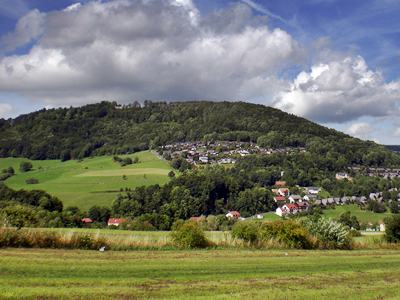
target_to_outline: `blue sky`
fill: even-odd
[[[387,144],[400,144],[400,43],[400,0],[281,0],[277,1],[255,0],[227,1],[223,0],[81,1],[51,0],[0,0],[0,117],[7,118],[42,108],[85,104],[103,100],[115,100],[125,103],[135,100],[155,99],[178,100],[206,99],[215,100],[241,100],[274,106],[359,137]]]

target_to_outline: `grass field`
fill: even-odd
[[[400,299],[400,252],[388,250],[370,251],[288,251],[234,250],[158,251],[105,252],[77,250],[3,249],[0,253],[0,299],[198,299]]]
[[[171,240],[170,231],[136,231],[122,230],[104,229],[82,228],[26,228],[22,230],[35,231],[51,231],[66,235],[74,233],[83,233],[104,238],[114,244],[118,248],[122,249],[127,248],[127,245],[137,245],[141,247],[164,247],[170,245],[172,241]],[[205,233],[208,239],[217,245],[228,245],[232,246],[235,244],[231,236],[230,232],[216,231],[206,231]]]
[[[11,166],[16,170],[16,175],[8,179],[5,183],[10,187],[16,189],[42,189],[60,198],[63,202],[65,207],[70,206],[77,206],[83,209],[87,209],[94,205],[101,205],[110,206],[120,189],[128,187],[133,188],[144,185],[159,184],[167,183],[168,179],[167,173],[171,170],[169,165],[164,161],[159,159],[156,155],[149,151],[145,151],[128,156],[132,157],[136,156],[140,159],[140,163],[122,167],[117,163],[113,162],[112,156],[106,156],[89,158],[79,162],[75,160],[64,162],[57,160],[31,161],[34,168],[31,172],[21,173],[19,170],[19,166],[22,161],[30,161],[22,158],[4,158],[0,159],[0,170]],[[35,178],[39,180],[39,184],[26,184],[26,179]],[[126,174],[126,180],[122,178]]]
[[[336,206],[335,209],[329,209],[323,210],[324,215],[331,218],[336,218],[340,216],[343,212],[350,211],[352,215],[355,215],[360,222],[367,223],[369,222],[374,223],[381,221],[385,218],[392,215],[389,212],[385,213],[375,213],[371,211],[363,210],[361,210],[358,206],[354,204],[349,204],[351,205]]]

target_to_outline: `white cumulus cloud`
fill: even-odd
[[[312,66],[309,72],[302,71],[294,80],[291,85],[290,89],[279,94],[276,101],[275,106],[281,109],[322,122],[343,122],[356,119],[362,116],[386,116],[398,112],[396,105],[400,99],[400,95],[399,82],[385,83],[380,73],[369,69],[365,61],[361,56],[357,56],[320,64]]]
[[[207,99],[214,100],[238,100],[252,97],[252,101],[268,103],[284,84],[276,75],[280,70],[297,61],[301,54],[301,48],[288,32],[277,28],[270,28],[263,23],[254,22],[251,8],[243,4],[237,4],[203,18],[191,0],[132,1],[118,0],[109,2],[98,1],[72,5],[63,10],[48,13],[32,12],[28,14],[40,15],[40,30],[35,30],[29,37],[40,35],[36,44],[27,54],[7,56],[0,59],[0,91],[18,93],[30,99],[38,99],[54,105],[73,105],[103,100],[115,100],[123,102],[148,99],[161,100]],[[16,37],[19,33],[17,24],[16,31],[7,35]]]

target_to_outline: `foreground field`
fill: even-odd
[[[141,299],[148,298],[179,299],[319,299],[395,299],[400,298],[400,252],[386,250],[376,251],[279,251],[219,250],[185,251],[110,252],[16,249],[0,249],[0,299]]]
[[[72,161],[62,162],[57,160],[35,161],[31,161],[34,169],[30,172],[24,173],[19,172],[19,166],[22,161],[28,161],[30,160],[19,158],[6,158],[0,159],[0,170],[12,166],[16,171],[16,175],[7,180],[6,184],[12,188],[17,189],[41,189],[60,198],[63,202],[65,207],[70,206],[77,206],[83,209],[87,209],[94,205],[101,205],[110,206],[120,189],[128,187],[132,188],[144,185],[159,184],[167,183],[168,179],[167,173],[171,170],[169,165],[164,161],[160,160],[156,155],[149,151],[145,151],[128,156],[132,157],[136,156],[140,159],[140,163],[122,167],[113,161],[111,156],[89,158],[82,161]],[[26,180],[30,178],[35,178],[39,180],[39,184],[26,184]]]

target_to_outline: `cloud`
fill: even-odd
[[[362,122],[358,123],[355,123],[350,126],[347,131],[349,134],[355,136],[360,137],[364,137],[373,132],[373,130],[374,130],[370,124]]]
[[[400,126],[398,129],[397,127],[394,131],[394,136],[396,137],[400,137]]]
[[[13,50],[19,47],[28,43],[39,36],[43,30],[44,14],[36,9],[31,11],[18,20],[16,27],[14,32],[7,34],[0,39],[0,50],[7,51]]]
[[[369,69],[365,61],[360,55],[356,57],[347,57],[343,59],[314,65],[309,72],[302,71],[294,80],[288,90],[281,93],[276,97],[275,107],[321,122],[344,122],[356,119],[362,116],[372,116],[376,117],[383,116],[394,115],[399,112],[396,104],[400,99],[400,82],[384,83],[381,73]]]
[[[12,110],[12,106],[10,104],[6,103],[0,103],[0,118],[6,118],[7,115],[8,117],[8,115]]]
[[[243,4],[234,5],[223,11],[219,11],[219,15],[227,20],[225,29],[217,20],[216,15],[201,16],[193,2],[188,0],[138,1],[117,0],[110,2],[91,2],[73,5],[63,10],[47,13],[31,12],[20,20],[37,25],[35,30],[22,39],[19,34],[18,25],[13,33],[7,34],[7,39],[14,39],[18,45],[35,37],[37,41],[30,51],[23,55],[10,55],[0,59],[0,91],[19,93],[30,99],[39,99],[53,105],[75,105],[107,99],[125,102],[148,99],[175,100],[189,99],[232,100],[249,99],[253,101],[267,103],[286,83],[275,75],[283,69],[298,61],[302,53],[301,48],[289,33],[278,28],[273,29],[255,21],[248,7]],[[28,16],[36,15],[36,19]],[[233,20],[232,16],[240,17]]]

